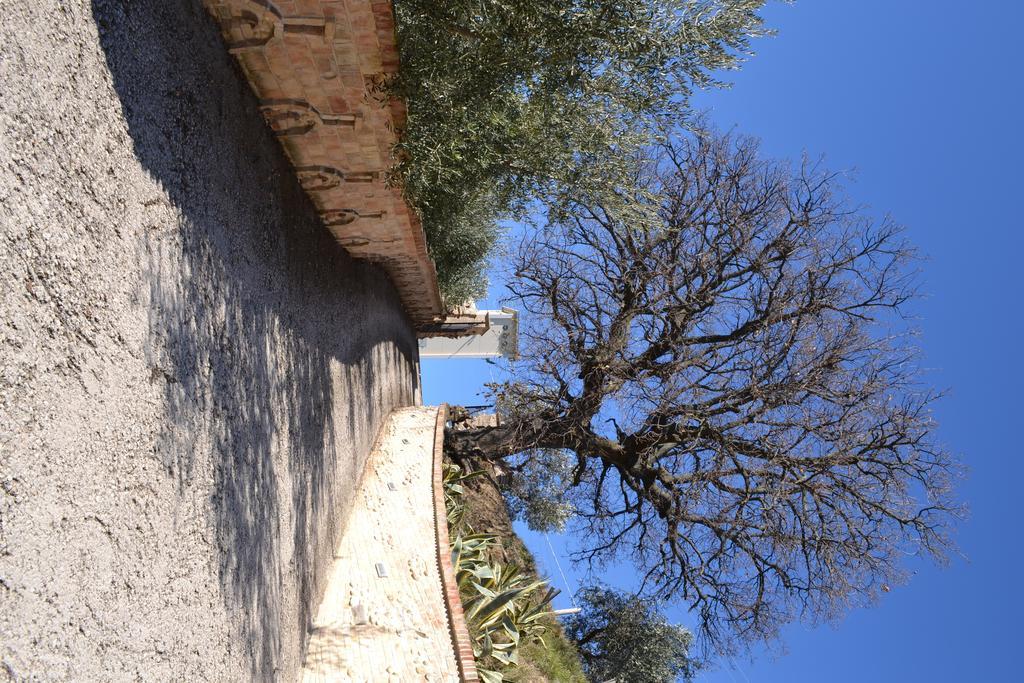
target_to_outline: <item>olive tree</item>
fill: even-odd
[[[685,115],[691,89],[720,85],[712,73],[737,67],[750,49],[750,39],[766,33],[757,12],[765,0],[570,0],[564,3],[541,0],[395,0],[401,68],[392,90],[408,104],[408,119],[399,148],[401,162],[397,174],[412,204],[420,211],[445,292],[456,305],[459,297],[480,294],[478,273],[497,235],[495,220],[520,215],[531,201],[624,177],[623,153],[648,142],[656,124]]]
[[[959,514],[950,490],[958,466],[935,438],[930,409],[938,394],[922,384],[912,332],[901,316],[915,293],[914,253],[890,219],[873,220],[845,202],[836,176],[807,161],[798,167],[762,159],[755,140],[701,131],[665,141],[624,191],[584,197],[555,213],[519,246],[510,287],[527,321],[520,333],[523,357],[509,380],[492,387],[504,418],[499,426],[449,431],[445,445],[452,456],[503,459],[516,469],[551,451],[568,455],[548,475],[559,490],[541,487],[540,498],[571,504],[583,562],[634,560],[643,594],[682,601],[697,615],[705,642],[722,647],[775,636],[780,625],[797,618],[833,617],[902,577],[900,560],[910,553],[943,558],[951,521]]]
[[[576,644],[588,679],[597,683],[616,681],[623,683],[661,683],[683,679],[690,680],[697,670],[689,652],[693,641],[693,634],[683,627],[671,624],[651,601],[600,586],[583,589],[578,595],[582,610],[563,621],[566,635]]]

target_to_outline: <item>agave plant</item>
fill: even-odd
[[[451,544],[452,562],[460,592],[465,593],[470,589],[474,581],[485,581],[493,578],[494,574],[487,559],[487,549],[496,542],[497,537],[490,534],[471,534],[466,536],[458,535]]]
[[[453,463],[443,463],[443,488],[447,521],[450,530],[456,530],[461,529],[465,512],[463,481],[485,475],[484,470],[477,470],[463,474],[461,467]]]
[[[496,535],[481,533],[457,534],[451,544],[452,560],[468,626],[474,640],[474,657],[489,666],[477,666],[480,677],[484,683],[501,683],[504,675],[494,665],[502,669],[518,665],[518,645],[526,639],[544,644],[542,635],[546,629],[541,618],[551,613],[549,605],[558,592],[542,580],[533,580],[517,565],[491,563],[488,550],[499,541]],[[463,474],[459,466],[446,463],[444,471],[444,496],[449,527],[453,532],[461,528],[464,512],[462,481],[483,474],[480,470]]]
[[[549,586],[536,601],[536,592],[548,585],[544,580],[531,580],[517,565],[495,565],[488,568],[490,575],[469,581],[475,594],[463,603],[470,631],[474,634],[474,654],[479,661],[489,658],[506,667],[518,665],[518,649],[521,642],[526,639],[543,641],[542,634],[546,629],[540,619],[550,613],[550,603],[559,592]],[[502,681],[500,672],[480,666],[481,671],[487,671],[491,681]]]

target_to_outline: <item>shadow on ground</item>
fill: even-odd
[[[156,448],[180,492],[208,488],[211,534],[216,542],[216,578],[255,679],[285,676],[301,663],[301,649],[337,533],[351,501],[351,491],[379,425],[392,407],[415,401],[417,380],[415,338],[387,276],[378,268],[351,260],[323,229],[278,146],[264,124],[253,98],[198,0],[151,0],[127,3],[94,0],[93,14],[138,162],[162,185],[165,194],[152,199],[157,217],[146,229],[143,249],[148,268],[150,381],[165,384],[166,429]]]

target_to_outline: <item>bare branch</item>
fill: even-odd
[[[629,556],[640,566],[647,594],[681,600],[699,615],[705,640],[719,648],[776,635],[780,625],[802,616],[825,619],[874,598],[879,587],[901,579],[900,558],[907,552],[941,557],[949,545],[948,527],[959,511],[950,492],[958,465],[932,438],[930,407],[937,395],[919,386],[915,349],[900,317],[914,292],[913,253],[892,221],[872,222],[843,202],[835,177],[809,161],[797,168],[762,160],[750,139],[704,133],[667,142],[637,179],[639,190],[614,197],[581,197],[564,220],[556,220],[521,244],[513,290],[531,320],[524,333],[526,368],[496,390],[507,422],[489,435],[451,434],[452,451],[502,458],[535,448],[565,449],[577,455],[569,486],[585,548],[576,559],[595,563]]]

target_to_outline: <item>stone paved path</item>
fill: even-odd
[[[406,682],[411,681],[457,681],[457,667],[448,628],[436,558],[431,481],[431,466],[436,407],[416,407],[397,410],[389,417],[371,456],[347,527],[337,549],[324,598],[316,614],[303,669],[303,683],[326,681]]]

